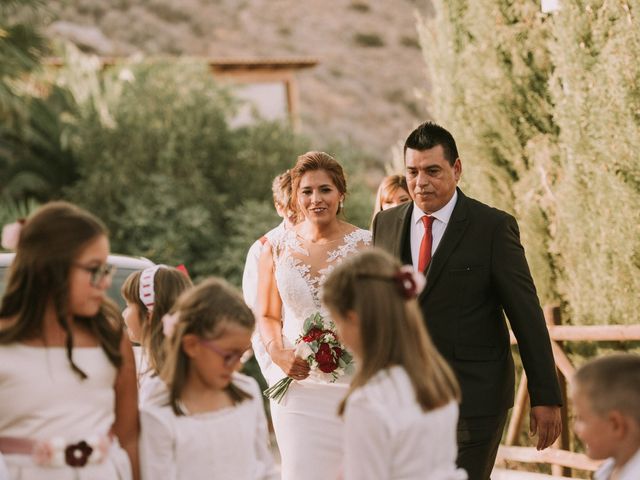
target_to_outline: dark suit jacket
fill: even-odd
[[[438,349],[453,368],[462,388],[461,416],[480,416],[500,414],[514,405],[514,367],[504,312],[516,337],[527,378],[532,405],[558,405],[562,403],[548,332],[520,239],[517,223],[511,215],[467,197],[458,189],[458,198],[449,223],[427,271],[427,285],[418,299],[430,334]],[[384,248],[407,264],[411,263],[410,240],[410,224],[413,207],[412,202],[378,213],[373,224],[373,245]]]

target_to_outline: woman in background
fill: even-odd
[[[396,206],[411,200],[408,190],[407,182],[404,176],[395,174],[385,177],[380,184],[376,196],[374,208],[373,217],[379,212]]]

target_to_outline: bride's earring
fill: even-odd
[[[344,207],[344,204],[342,199],[339,204],[339,208],[341,211]]]

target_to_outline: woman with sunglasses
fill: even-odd
[[[12,246],[17,252],[8,275],[7,288],[0,307],[0,450],[7,465],[9,478],[52,479],[138,479],[138,420],[134,358],[130,344],[123,334],[118,308],[105,297],[114,269],[106,263],[110,248],[106,228],[97,218],[76,206],[63,202],[53,202],[42,207],[13,232]]]
[[[262,480],[279,478],[268,446],[267,427],[260,390],[254,379],[235,372],[244,352],[251,348],[251,337],[255,322],[254,316],[239,292],[222,280],[210,279],[184,292],[178,299],[170,314],[163,317],[166,356],[160,375],[167,385],[169,393],[168,405],[150,403],[143,406],[141,412],[142,433],[141,442],[142,478],[150,480],[194,479],[199,478],[244,480]]]

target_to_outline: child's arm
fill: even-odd
[[[177,477],[177,469],[174,448],[174,433],[170,427],[162,418],[159,407],[151,407],[142,409],[140,414],[142,430],[140,440],[140,448],[142,475],[142,480],[175,480]]]
[[[135,362],[132,348],[127,336],[123,334],[120,346],[122,357],[122,364],[119,369],[115,385],[115,419],[113,430],[122,448],[127,452],[131,465],[134,480],[140,480],[138,447],[139,425],[136,372]]]
[[[352,396],[346,409],[344,417],[345,421],[343,480],[382,480],[391,478],[391,457],[393,447],[390,443],[390,436],[384,420],[366,400],[361,398],[356,399]]]

